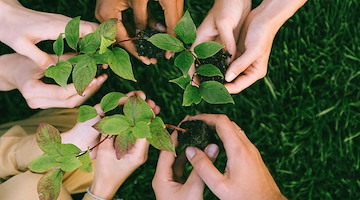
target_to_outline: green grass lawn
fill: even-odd
[[[140,82],[134,84],[113,76],[106,82],[99,92],[86,103],[92,105],[100,101],[101,97],[109,91],[127,92],[136,89],[141,89],[162,108],[161,116],[166,123],[177,124],[186,114],[207,113],[225,113],[241,127],[260,151],[270,171],[284,195],[291,199],[360,199],[360,146],[360,25],[359,0],[340,1],[313,0],[308,2],[281,28],[276,37],[272,49],[267,76],[239,94],[233,96],[236,104],[218,106],[203,104],[189,108],[181,107],[182,97],[182,90],[175,85],[168,83],[169,79],[177,77],[180,73],[176,68],[161,60],[157,65],[148,67],[134,60],[133,65],[135,75]],[[154,199],[151,182],[155,169],[158,153],[156,149],[150,149],[148,161],[136,171],[119,190],[119,197],[126,199]],[[22,0],[24,6],[37,10],[60,13],[71,17],[80,16],[85,20],[95,21],[94,14],[95,0],[66,1]],[[1,123],[19,119],[29,116],[38,111],[30,109],[18,91],[1,92],[0,99]],[[191,13],[198,25],[212,6],[205,0],[187,0],[185,6]],[[225,153],[222,152],[215,163],[222,171],[226,162]],[[9,48],[1,43],[0,54],[12,52]],[[51,49],[52,42],[42,42],[41,47]],[[207,191],[203,199],[217,199]]]

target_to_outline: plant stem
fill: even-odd
[[[183,132],[183,133],[187,132],[187,130],[179,127],[173,126],[175,125],[165,124],[166,127],[171,129]]]
[[[79,157],[83,155],[88,151],[92,151],[93,149],[97,147],[107,139],[111,136],[109,135],[106,136],[106,137],[97,143],[97,144],[85,151],[83,151],[76,156],[77,157]]]
[[[113,43],[114,44],[118,44],[123,42],[135,40],[140,38],[138,37],[133,37],[135,38],[131,38],[124,40],[123,40]]]

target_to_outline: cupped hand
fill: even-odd
[[[213,126],[218,134],[223,143],[226,152],[227,160],[226,166],[224,174],[218,171],[218,170],[204,152],[197,148],[193,147],[188,147],[186,150],[186,155],[196,172],[210,189],[218,198],[226,200],[241,199],[255,200],[258,199],[286,199],[281,193],[270,173],[265,165],[259,152],[255,146],[249,140],[241,128],[237,126],[234,122],[230,121],[228,117],[224,115],[206,114],[203,114],[192,117],[188,120],[201,120],[210,126]]]
[[[24,7],[17,1],[8,2],[4,1],[0,1],[0,19],[2,27],[0,30],[0,41],[7,45],[17,52],[33,60],[40,68],[44,69],[53,64],[54,62],[50,55],[38,48],[35,44],[45,40],[56,40],[59,34],[64,32],[66,24],[72,19],[63,15],[35,11]],[[92,32],[97,28],[98,24],[85,21],[80,21],[80,37]]]
[[[157,199],[162,200],[168,199],[179,200],[194,200],[203,199],[204,183],[195,170],[192,170],[190,174],[185,182],[181,181],[184,168],[184,164],[183,162],[187,160],[182,160],[181,155],[177,158],[174,157],[173,153],[166,151],[161,151],[158,161],[155,175],[152,183],[155,194]],[[204,149],[209,160],[214,161],[217,156],[218,152],[218,148],[215,144],[211,144]],[[177,131],[174,131],[171,136],[173,142],[177,147]],[[187,116],[184,120],[188,120]]]
[[[137,52],[133,41],[129,40],[130,38],[128,31],[124,25],[127,21],[123,21],[122,12],[127,9],[132,8],[133,10],[134,17],[136,29],[142,30],[148,27],[155,29],[159,31],[165,31],[171,35],[175,35],[173,30],[176,24],[182,16],[183,10],[183,0],[159,0],[160,5],[164,11],[165,18],[166,28],[162,25],[151,18],[151,14],[149,10],[147,5],[149,0],[97,0],[95,14],[96,18],[101,22],[105,21],[111,18],[116,18],[120,20],[118,24],[117,31],[117,41],[124,41],[119,43],[138,59],[147,65],[154,64],[158,61],[154,58],[149,59],[149,58],[143,56],[139,56]],[[172,56],[171,52],[166,52],[165,58],[169,58]]]

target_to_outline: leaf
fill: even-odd
[[[58,57],[59,57],[63,54],[64,48],[64,44],[63,37],[64,33],[60,33],[58,37],[54,43],[53,44],[53,50]]]
[[[134,122],[136,122],[143,121],[148,122],[155,117],[155,115],[153,111],[147,103],[139,96],[132,96],[128,98],[128,99],[125,103],[123,110],[124,114],[131,120]]]
[[[69,143],[64,143],[66,144],[61,144],[57,145],[57,147],[59,151],[61,154],[61,156],[71,156],[76,157],[80,152],[81,154],[81,149],[79,149],[76,145]]]
[[[60,133],[56,128],[46,123],[40,123],[37,129],[36,134],[36,139],[39,146],[42,151],[47,154],[52,155],[60,155],[60,154],[56,147],[56,144],[61,144],[61,140]]]
[[[77,55],[72,57],[67,60],[69,62],[72,64],[76,64],[81,60],[89,56],[82,54],[79,55]]]
[[[119,99],[126,96],[125,94],[118,92],[112,92],[107,94],[101,99],[100,106],[103,112],[105,113],[116,108],[117,107],[119,103]]]
[[[56,200],[59,195],[62,182],[62,179],[64,172],[60,170],[52,170],[44,175],[39,181],[37,186],[37,190],[38,194],[40,200]]]
[[[112,116],[108,116],[103,118],[97,123],[94,126],[95,129],[104,134],[117,135],[122,133],[126,131],[133,126],[133,124],[130,119],[127,116],[116,114]]]
[[[163,33],[159,33],[150,37],[148,40],[149,41],[154,45],[159,48],[165,50],[169,50],[173,52],[180,52],[184,50],[184,46],[182,42],[178,39],[170,35]]]
[[[131,130],[133,135],[137,138],[146,138],[151,137],[150,128],[149,124],[145,122],[141,121],[139,122],[137,122],[133,128]]]
[[[177,66],[182,72],[184,77],[186,77],[190,68],[194,61],[194,58],[192,54],[188,51],[183,51],[175,58],[174,62],[175,66]]]
[[[221,50],[224,46],[216,42],[210,41],[206,42],[204,42],[195,46],[194,51],[198,58],[203,59],[210,57],[214,55]]]
[[[175,83],[176,84],[180,87],[185,90],[186,88],[190,83],[191,79],[189,75],[188,74],[185,78],[182,76],[175,79],[170,80],[169,82]]]
[[[124,50],[120,48],[116,47],[116,49],[115,47],[110,55],[109,53],[108,59],[108,63],[113,72],[119,76],[125,79],[134,81],[135,83],[136,81],[136,79],[134,77],[130,60],[130,58],[127,52]]]
[[[67,86],[67,82],[72,70],[72,65],[71,63],[67,61],[62,60],[58,62],[57,61],[56,66],[53,65],[46,69],[45,72],[45,76],[50,78],[54,79],[56,83],[60,85],[61,87],[66,88]]]
[[[73,82],[75,87],[78,94],[81,95],[96,75],[97,70],[97,66],[95,61],[90,57],[86,56],[82,59],[76,64],[72,73]]]
[[[92,165],[90,157],[90,152],[89,149],[86,153],[78,157],[78,159],[81,161],[82,165],[78,168],[81,170],[85,172],[91,173],[93,171],[92,169]]]
[[[66,171],[72,171],[78,168],[82,165],[82,162],[75,156],[71,156],[71,155],[69,156],[64,156],[56,158],[56,160],[60,163],[59,167],[60,165],[61,170]]]
[[[77,122],[84,122],[91,119],[92,119],[99,115],[98,114],[95,108],[91,106],[85,105],[83,105],[79,107],[78,115],[77,120]]]
[[[189,44],[194,42],[196,38],[196,27],[188,11],[186,11],[182,18],[179,20],[174,29],[174,31],[182,40],[185,44]]]
[[[77,45],[79,38],[79,32],[80,20],[80,16],[74,18],[68,22],[65,28],[65,38],[69,46],[70,47],[76,51],[77,51]]]
[[[96,62],[96,64],[109,64],[108,59],[109,55],[113,54],[113,52],[107,48],[106,48],[105,52],[101,54],[100,54],[98,50],[93,56],[93,58]]]
[[[102,54],[106,52],[107,47],[108,47],[113,44],[116,40],[115,39],[113,40],[109,40],[105,38],[102,36],[101,37],[101,42],[100,47],[99,54]]]
[[[95,53],[100,46],[101,40],[99,32],[93,32],[95,33],[90,33],[84,36],[81,41],[80,44],[80,51],[84,53],[90,53],[88,54]]]
[[[115,140],[114,145],[116,156],[118,160],[122,158],[128,151],[132,149],[135,143],[136,139],[133,134],[132,135],[130,131],[126,131],[116,136]]]
[[[105,38],[109,40],[114,40],[116,36],[117,32],[117,20],[116,18],[112,18],[100,24],[96,31],[100,31],[98,32]]]
[[[189,106],[193,104],[197,104],[201,102],[201,98],[199,88],[190,84],[188,84],[184,92],[183,99],[182,107],[183,106]]]
[[[220,83],[216,81],[208,81],[201,83],[199,88],[202,98],[207,102],[211,104],[223,104],[230,103],[234,104],[234,102],[231,96],[225,87]]]
[[[150,129],[152,137],[151,138],[147,138],[147,140],[151,145],[160,150],[166,150],[172,152],[176,157],[175,147],[173,143],[172,142],[170,135],[167,131],[165,127],[164,123],[160,117],[155,117],[152,121],[150,125]]]
[[[223,75],[219,68],[211,64],[203,64],[205,65],[201,65],[196,71],[196,74],[200,74],[201,75],[210,77],[215,76],[219,76],[223,78]]]
[[[31,171],[38,173],[42,173],[54,167],[59,165],[59,163],[55,160],[53,156],[46,154],[44,154],[40,156],[31,161],[28,167]]]

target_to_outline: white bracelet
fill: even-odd
[[[100,200],[107,200],[109,199],[105,199],[97,196],[90,192],[90,187],[87,187],[86,191],[89,195],[95,199]]]

